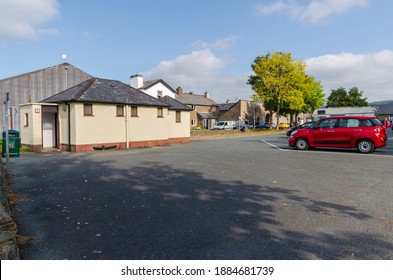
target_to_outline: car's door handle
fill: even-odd
[[[327,132],[331,133],[335,131],[333,130],[328,130]]]
[[[362,130],[360,129],[356,130],[353,131],[355,132],[362,132]]]

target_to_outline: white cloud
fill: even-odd
[[[336,14],[342,14],[354,8],[362,7],[366,7],[369,1],[370,0],[312,0],[307,3],[309,4],[300,4],[299,1],[291,0],[281,0],[267,4],[257,4],[257,13],[261,15],[267,15],[279,13],[283,13],[288,14],[293,18],[303,23],[309,23],[307,24],[322,22],[326,20],[329,17]]]
[[[232,100],[239,99],[248,99],[252,94],[250,86],[246,84],[248,75],[247,74],[235,75],[226,75],[221,72],[233,62],[233,58],[225,58],[216,56],[209,48],[204,50],[194,51],[190,54],[182,55],[170,61],[163,61],[153,69],[149,71],[145,74],[146,79],[154,79],[161,78],[174,88],[181,86],[185,92],[192,91],[197,94],[201,94],[208,90],[211,98],[217,102],[224,102],[228,99]]]
[[[185,92],[192,91],[197,94],[201,94],[206,91],[210,92],[210,97],[217,102],[224,102],[228,99],[235,102],[235,99],[249,99],[252,94],[251,86],[247,84],[248,76],[253,73],[243,73],[234,75],[224,74],[224,70],[231,64],[233,60],[219,57],[209,49],[205,49],[186,54],[169,61],[163,61],[154,68],[145,74],[145,79],[153,79],[162,78],[170,85],[175,88],[182,86]],[[393,79],[390,78],[393,71],[393,51],[388,50],[384,50],[376,53],[366,54],[357,54],[347,53],[327,55],[306,59],[307,67],[306,72],[322,82],[326,96],[330,94],[332,89],[336,89],[342,87],[349,89],[353,87],[358,87],[369,102],[382,100],[393,99]]]
[[[389,99],[393,99],[393,80],[390,75],[393,71],[393,51],[388,50],[384,50],[380,52],[369,54],[360,54],[344,53],[336,55],[327,55],[306,59],[307,66],[307,73],[313,76],[318,80],[321,80],[324,87],[326,96],[330,95],[332,89],[336,89],[342,87],[349,89],[353,87],[358,87],[363,93],[363,97],[367,97],[369,102]]]
[[[239,38],[238,36],[232,36],[221,39],[219,39],[215,41],[212,43],[202,41],[198,41],[192,44],[193,47],[199,49],[215,49],[222,50],[230,48]]]
[[[43,35],[54,34],[58,32],[53,29],[42,29],[41,26],[55,17],[58,13],[58,4],[56,0],[0,0],[0,37],[6,37],[27,40],[35,39]]]

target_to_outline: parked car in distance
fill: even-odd
[[[234,121],[220,121],[213,126],[213,130],[230,130],[235,128],[236,126],[236,122]]]
[[[257,121],[255,124],[255,128],[267,128],[265,126],[265,122]]]
[[[290,136],[292,132],[299,129],[311,127],[310,126],[316,122],[314,121],[310,121],[312,122],[307,122],[301,125],[295,126],[291,128],[287,131],[287,136]]]
[[[308,128],[299,129],[292,132],[288,139],[288,145],[299,150],[306,150],[310,148],[321,147],[348,148],[355,148],[361,153],[371,153],[377,148],[381,148],[387,146],[387,132],[379,120],[372,116],[337,116],[333,117],[327,117],[316,122]]]
[[[247,128],[248,129],[252,129],[253,127],[253,125],[247,120],[238,120],[240,121],[236,121],[235,127],[236,129],[240,129],[242,130]]]
[[[289,129],[290,125],[289,127],[289,124],[285,123],[279,123],[278,128],[281,129]]]
[[[269,122],[263,122],[259,121],[255,123],[255,128],[270,128],[270,126]],[[275,124],[273,123],[272,125],[274,129],[275,125]]]

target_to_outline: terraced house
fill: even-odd
[[[191,109],[191,124],[190,122],[191,129],[202,128],[208,129],[212,128],[217,121],[219,116],[219,105],[210,98],[208,92],[206,92],[202,95],[195,94],[191,92],[189,93],[184,93],[182,88],[178,87],[176,91],[176,100],[186,105]]]

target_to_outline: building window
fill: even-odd
[[[176,111],[176,123],[181,123],[181,111]]]
[[[159,90],[157,92],[157,98],[159,99],[163,97],[163,91]]]
[[[191,124],[192,126],[196,126],[197,122],[196,119],[192,119],[191,122]]]
[[[138,117],[138,107],[136,106],[131,106],[131,117]]]
[[[29,124],[28,119],[28,113],[25,113],[24,118],[24,127],[28,127]]]
[[[92,105],[93,104],[86,104],[85,102],[84,107],[84,116],[93,116]]]
[[[124,106],[122,105],[116,105],[116,116],[119,117],[124,117]]]
[[[163,108],[157,108],[157,117],[159,118],[163,118]]]

